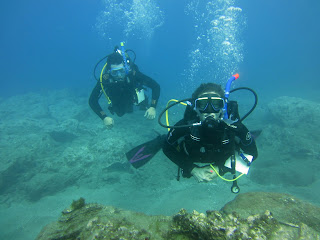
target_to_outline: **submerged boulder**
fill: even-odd
[[[283,126],[296,128],[303,127],[307,125],[318,127],[320,126],[318,120],[320,116],[320,105],[319,103],[295,97],[282,96],[275,99],[268,104],[268,108],[270,112],[277,121]]]
[[[166,239],[161,236],[167,232],[172,221],[171,217],[161,216],[148,216],[144,214],[120,209],[110,206],[105,206],[97,204],[86,204],[79,208],[72,207],[75,205],[75,200],[69,208],[65,209],[58,221],[50,224],[43,228],[37,238],[38,240],[51,239],[122,239],[152,239]]]
[[[105,206],[97,204],[85,204],[83,197],[78,200],[81,204],[76,201],[73,202],[70,207],[63,211],[59,220],[46,226],[37,237],[38,240],[51,239],[137,239],[169,240],[222,239],[320,239],[319,226],[316,214],[319,214],[320,208],[303,202],[290,196],[285,194],[259,193],[247,193],[239,195],[235,200],[230,202],[220,211],[214,211],[208,210],[206,214],[195,211],[189,213],[183,209],[173,216],[150,216],[140,213],[120,209],[110,206]],[[271,199],[281,199],[278,201],[272,201],[274,204],[262,206],[267,195],[272,196]],[[278,208],[274,215],[268,208],[274,210]],[[294,204],[291,214],[289,208]],[[293,215],[300,215],[292,220]],[[290,215],[286,218],[283,217],[290,212]],[[279,213],[283,212],[283,216]],[[260,209],[258,206],[260,202]]]
[[[275,219],[279,222],[285,224],[294,226],[298,226],[302,223],[312,228],[318,232],[320,228],[320,208],[309,203],[301,200],[291,195],[287,194],[280,193],[262,192],[252,192],[238,195],[234,200],[226,204],[221,210],[223,213],[229,214],[233,212],[237,212],[242,218],[247,218],[251,215],[264,213],[266,210],[270,211]]]

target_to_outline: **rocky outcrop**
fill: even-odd
[[[286,194],[260,193],[248,193],[246,194],[241,194],[233,201],[229,203],[220,211],[214,211],[208,210],[206,214],[195,211],[189,214],[186,210],[182,209],[172,217],[166,216],[148,216],[144,214],[96,204],[84,204],[83,198],[73,202],[69,208],[64,210],[58,221],[50,224],[43,229],[37,238],[38,240],[59,239],[134,239],[174,240],[179,239],[184,240],[231,239],[320,239],[319,226],[319,215],[320,209]],[[274,209],[275,214],[271,213]]]
[[[270,211],[275,219],[281,223],[293,226],[298,226],[302,223],[312,228],[318,232],[320,228],[320,208],[309,203],[301,200],[291,195],[287,194],[280,193],[262,192],[252,192],[238,195],[234,200],[226,204],[221,210],[223,213],[230,214],[236,211],[242,218],[247,218],[251,215],[264,213],[266,211]]]

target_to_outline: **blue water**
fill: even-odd
[[[234,87],[245,86],[255,89],[259,95],[261,107],[279,96],[290,96],[314,101],[319,104],[320,82],[318,78],[320,66],[320,40],[319,21],[320,1],[316,0],[277,1],[227,0],[186,0],[172,1],[138,0],[134,1],[120,0],[64,0],[48,1],[32,0],[28,1],[17,0],[13,1],[1,1],[0,28],[0,103],[14,97],[21,100],[15,105],[12,100],[6,109],[1,111],[1,122],[3,129],[20,132],[21,136],[2,136],[2,143],[6,139],[18,139],[15,143],[24,136],[24,123],[8,125],[12,112],[16,112],[12,120],[20,119],[34,111],[31,105],[37,106],[49,94],[48,107],[56,110],[57,115],[64,121],[68,121],[68,116],[62,117],[66,106],[63,101],[65,92],[59,92],[65,89],[75,95],[67,99],[92,113],[85,124],[92,124],[92,132],[100,132],[103,126],[87,107],[87,99],[95,83],[93,69],[98,60],[111,52],[115,46],[124,40],[126,48],[135,50],[137,57],[136,61],[141,71],[153,78],[161,85],[161,95],[158,107],[162,107],[170,98],[188,98],[200,83],[213,81],[223,85],[232,74],[239,72],[240,78],[235,82]],[[42,194],[54,197],[46,202],[20,204],[9,195],[5,195],[1,200],[3,213],[9,214],[6,220],[1,216],[1,222],[7,222],[5,236],[15,239],[33,239],[44,224],[56,219],[61,208],[68,205],[78,194],[61,194],[61,187],[57,193]],[[181,207],[179,196],[186,197],[171,189],[189,188],[185,182],[182,187],[174,182],[174,174],[165,173],[165,177],[171,176],[172,182],[163,181],[171,186],[161,186],[169,198],[145,211],[151,214],[161,214],[161,209],[171,203],[173,207],[162,214],[171,214]],[[130,207],[124,199],[128,197],[107,187],[105,191],[110,194],[107,203],[117,202],[119,206],[142,212],[144,197],[159,197],[159,195],[139,193],[136,205]],[[19,222],[20,213],[24,211],[34,213],[34,207],[48,210],[48,213],[34,214],[43,217]],[[130,135],[133,140],[136,132],[129,132],[136,127],[123,127],[118,134],[113,133],[104,135],[116,143],[117,137]],[[103,195],[103,183],[95,190],[89,183],[92,201],[106,201]],[[293,188],[291,193],[299,193],[307,198],[315,192]],[[152,137],[150,133],[141,130],[137,141]],[[310,168],[319,169],[318,165],[311,163],[303,173],[310,173]],[[83,197],[83,192],[78,189],[81,181],[71,187]],[[125,126],[129,116],[118,120],[120,126]],[[255,127],[262,127],[263,121],[251,120]],[[201,200],[197,206],[187,205],[191,209],[201,205],[201,210],[207,209]],[[1,154],[1,164],[8,163],[9,157]],[[308,186],[309,177],[302,177],[303,186]],[[16,173],[27,174],[29,170],[22,167]],[[57,200],[63,196],[69,196],[61,200],[62,205],[57,206]],[[148,125],[150,129],[159,127],[156,122]],[[224,204],[222,193],[221,199],[216,200],[219,206]],[[174,173],[176,168],[166,161]],[[14,223],[18,223],[19,231],[14,228]],[[47,154],[44,159],[49,158],[53,151]],[[175,194],[175,199],[171,201],[171,194]],[[262,190],[255,186],[251,190]],[[19,107],[26,109],[19,113]],[[158,171],[158,178],[164,172]],[[294,183],[287,181],[292,188]],[[125,144],[126,150],[131,146]],[[86,138],[82,143],[86,146]],[[34,116],[27,116],[28,120]],[[199,188],[207,189],[203,185]],[[266,119],[259,115],[260,119]]]
[[[197,34],[194,27],[195,21],[190,15],[186,15],[186,5],[193,1],[157,1],[156,4],[163,13],[163,24],[154,30],[152,37],[143,36],[139,40],[132,32],[125,36],[124,18],[120,24],[113,20],[108,26],[112,35],[102,37],[96,26],[99,14],[106,9],[106,3],[102,1],[76,0],[64,1],[60,0],[48,2],[33,0],[27,3],[23,1],[1,1],[2,13],[0,17],[1,23],[1,34],[0,43],[2,47],[0,61],[1,96],[9,96],[21,93],[46,89],[58,89],[66,87],[89,87],[93,80],[92,70],[97,60],[109,53],[111,49],[121,41],[126,40],[128,48],[134,49],[137,54],[137,62],[144,71],[150,75],[157,74],[158,81],[163,82],[163,92],[169,91],[170,84],[180,83],[184,82],[183,72],[190,67],[190,58],[189,53],[194,49],[193,45],[197,43]],[[244,45],[243,50],[243,61],[237,70],[248,85],[274,92],[294,92],[303,86],[305,91],[319,87],[317,79],[319,64],[318,57],[320,53],[319,40],[320,40],[318,11],[320,7],[319,1],[311,0],[306,3],[302,1],[247,1],[235,2],[235,6],[242,8],[241,15],[246,18],[246,26],[240,26],[243,30],[241,37]],[[126,3],[123,10],[130,9],[131,5]],[[124,12],[118,12],[115,17],[123,16]],[[206,13],[206,9],[199,9],[200,13]],[[224,81],[230,76],[226,76],[219,81]],[[154,26],[146,26],[147,31]],[[206,51],[209,44],[201,50]],[[200,71],[208,71],[207,67]]]

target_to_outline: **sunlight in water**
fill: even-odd
[[[207,1],[193,0],[186,6],[185,13],[193,17],[194,25],[194,29],[196,36],[195,42],[192,49],[189,54],[190,62],[189,68],[184,71],[189,84],[193,87],[197,86],[201,82],[214,81],[224,85],[225,81],[233,74],[238,71],[239,65],[243,60],[243,46],[242,33],[246,25],[246,20],[241,8],[234,6],[235,0],[223,0]]]
[[[121,34],[123,38],[128,39],[128,38],[145,39],[147,40],[152,38],[154,31],[164,23],[164,14],[157,5],[156,0],[134,0],[130,1],[124,0],[104,0],[104,10],[102,10],[97,18],[97,21],[95,26],[100,35],[106,38],[111,40],[113,36]]]

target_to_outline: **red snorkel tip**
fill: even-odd
[[[239,74],[237,73],[233,75],[235,78],[235,80],[239,78]]]

